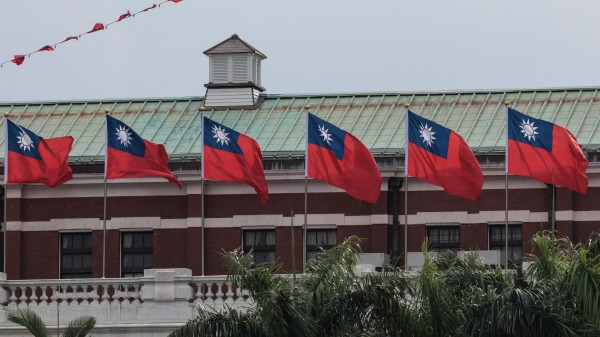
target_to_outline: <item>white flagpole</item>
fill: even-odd
[[[3,222],[4,220],[2,231],[3,229],[3,271],[6,275],[7,271],[6,269],[7,261],[7,210],[8,186],[7,182],[8,166],[8,117],[9,112],[4,112],[5,136],[5,147],[4,151],[5,155],[4,166],[4,188],[3,205],[4,209]]]
[[[404,260],[404,266],[406,270],[408,266],[407,256],[408,250],[407,246],[408,226],[408,174],[409,152],[409,120],[408,115],[410,104],[405,102],[405,122],[406,126],[405,143],[405,159],[404,182],[404,191],[405,189],[404,198]]]
[[[201,105],[200,109],[201,115],[201,248],[201,275],[204,276],[205,274],[205,211],[205,205],[204,201],[205,191],[204,164],[205,160],[204,155],[204,136],[205,138],[204,129],[204,119],[205,107]]]
[[[107,181],[106,177],[107,171],[107,161],[108,155],[107,157],[108,147],[108,126],[105,118],[106,127],[105,142],[105,163],[104,182],[104,186],[103,209],[103,233],[102,266],[102,278],[105,278],[106,266],[106,231],[107,209]],[[109,109],[106,109],[104,114],[109,115]]]
[[[506,107],[506,136],[505,159],[505,272],[508,268],[508,209],[508,152],[509,122],[508,113],[509,105],[509,101],[505,101],[504,103]]]
[[[304,108],[305,108],[306,120],[306,125],[305,160],[305,178],[304,201],[304,215],[303,238],[303,245],[302,249],[303,253],[303,270],[306,266],[307,256],[307,212],[307,197],[308,175],[308,137],[309,129],[308,129],[310,105],[306,104]]]

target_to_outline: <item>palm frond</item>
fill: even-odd
[[[243,312],[226,306],[221,311],[216,311],[203,305],[197,305],[198,316],[190,320],[184,325],[171,332],[167,337],[263,337],[267,336],[263,331],[260,319],[251,312]]]
[[[31,310],[27,309],[19,309],[9,313],[7,317],[9,321],[13,322],[26,328],[33,336],[38,337],[48,337],[48,331],[45,324],[42,320],[36,313]]]
[[[81,316],[71,321],[68,325],[64,333],[63,332],[63,337],[85,337],[94,327],[96,323],[96,318],[89,316]]]

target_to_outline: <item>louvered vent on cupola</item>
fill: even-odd
[[[261,95],[265,90],[261,85],[261,62],[267,57],[235,34],[228,39],[209,49],[203,53],[209,57],[209,83],[204,85],[207,89],[204,102],[205,107],[216,109],[237,108],[254,108],[259,106],[261,101]]]

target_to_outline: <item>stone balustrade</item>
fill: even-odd
[[[22,308],[29,308],[39,314],[50,330],[56,332],[57,326],[62,330],[68,322],[77,317],[87,315],[95,317],[97,322],[92,334],[98,337],[127,336],[136,336],[153,337],[164,336],[196,315],[196,305],[204,305],[218,310],[224,306],[243,309],[252,304],[247,292],[226,281],[226,276],[191,276],[190,269],[148,269],[141,278],[117,278],[62,280],[6,280],[6,275],[0,272],[0,337],[20,337],[31,336],[28,332],[7,320],[8,312]]]

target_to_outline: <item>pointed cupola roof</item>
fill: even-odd
[[[205,55],[218,54],[243,53],[254,53],[260,55],[264,59],[268,58],[266,56],[248,43],[240,38],[237,34],[233,34],[231,37],[212,47],[203,52]]]

